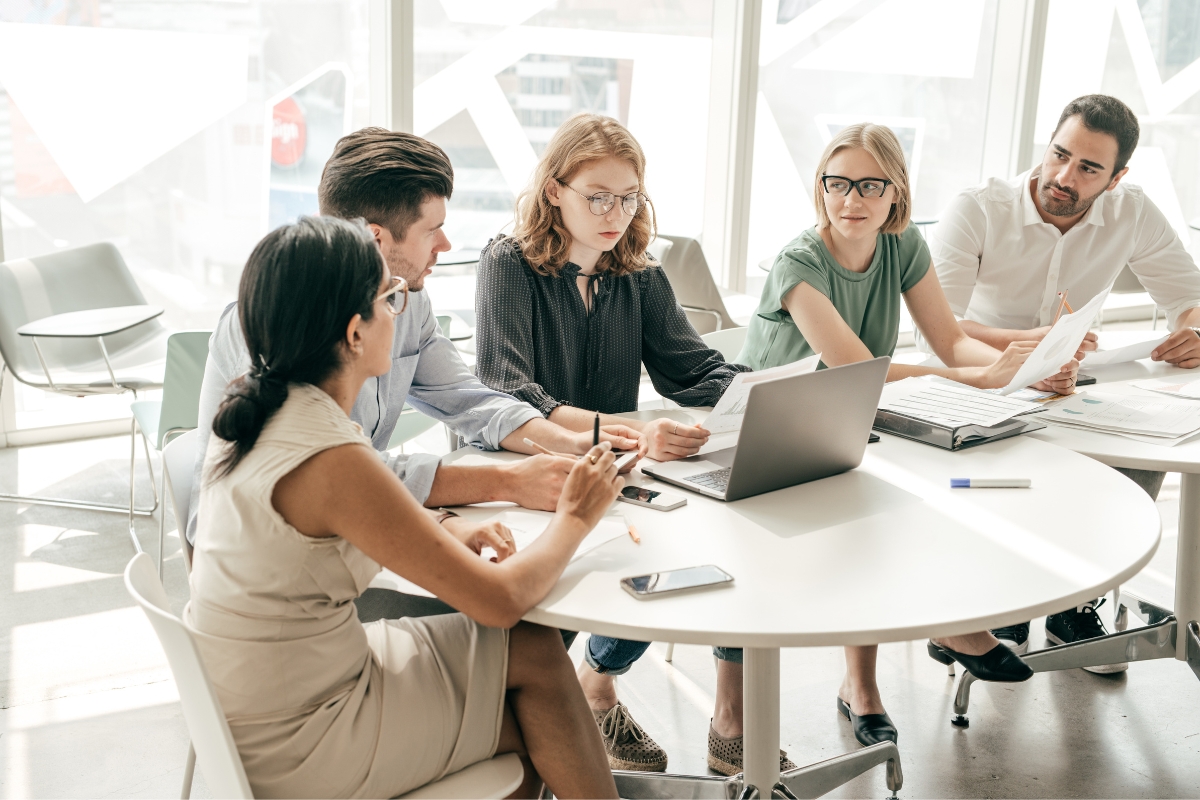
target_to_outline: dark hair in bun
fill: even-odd
[[[232,444],[214,467],[213,478],[227,476],[252,449],[267,421],[286,401],[289,383],[319,384],[342,366],[342,347],[347,326],[355,314],[370,321],[385,265],[371,234],[361,220],[349,221],[331,217],[304,217],[269,233],[260,241],[248,259],[240,281],[238,297],[239,322],[252,363],[247,374],[231,382],[212,426],[213,434]]]

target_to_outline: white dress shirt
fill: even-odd
[[[955,316],[996,328],[1027,329],[1051,324],[1058,307],[1057,292],[1067,291],[1069,305],[1079,308],[1110,287],[1127,264],[1159,307],[1165,311],[1172,329],[1181,313],[1200,305],[1200,271],[1166,218],[1138,186],[1123,182],[1113,190],[1100,195],[1083,218],[1064,234],[1041,219],[1029,189],[1037,174],[1037,168],[1010,181],[992,179],[955,197],[931,232],[929,244],[935,269]]]

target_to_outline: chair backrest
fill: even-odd
[[[718,351],[727,362],[735,362],[743,347],[748,330],[746,327],[737,327],[720,330],[701,335],[701,339],[710,347]]]
[[[442,335],[448,338],[450,334],[452,319],[451,315],[437,315],[436,318]]]
[[[1146,291],[1135,274],[1126,264],[1118,274],[1111,289],[1111,293],[1116,294],[1128,294],[1141,293]]]
[[[116,247],[110,243],[104,242],[29,258],[15,259],[0,263],[0,354],[18,379],[32,378],[41,382],[43,372],[30,338],[17,336],[16,329],[29,322],[63,313],[101,308],[145,304],[146,300]],[[41,339],[38,343],[51,366],[96,362],[100,356],[94,340]],[[111,355],[134,345],[162,330],[161,322],[154,320],[104,339]]]
[[[192,430],[169,442],[162,450],[162,463],[167,491],[170,496],[188,571],[190,573],[193,549],[187,539],[186,529],[189,516],[196,459],[203,457],[199,450],[199,431]]]
[[[659,259],[680,305],[684,307],[689,319],[698,332],[703,333],[736,326],[726,309],[699,242],[689,237],[658,235],[662,243],[654,242],[649,250]],[[669,247],[662,248],[664,243],[669,243]],[[659,253],[653,245],[658,245]]]
[[[198,422],[198,405],[211,331],[185,331],[172,334],[168,339],[162,404],[156,446],[161,449],[165,435],[172,430],[197,428]]]
[[[213,797],[230,798],[253,798],[252,792],[219,700],[208,676],[192,636],[182,621],[170,612],[169,601],[156,574],[155,562],[148,554],[140,553],[130,561],[125,571],[125,583],[130,594],[141,607],[154,629],[165,652],[175,679],[189,733],[209,791]]]

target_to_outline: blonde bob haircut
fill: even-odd
[[[818,229],[828,228],[831,223],[826,210],[824,199],[824,190],[821,179],[825,175],[828,163],[835,154],[845,149],[858,148],[863,149],[875,159],[883,173],[881,177],[890,181],[895,190],[891,210],[879,232],[887,234],[900,234],[909,226],[912,206],[910,189],[905,160],[902,148],[894,132],[888,127],[869,123],[861,123],[846,127],[835,134],[823,152],[816,173],[813,195]]]
[[[628,162],[636,172],[639,191],[645,194],[645,158],[641,147],[627,129],[614,119],[602,115],[582,113],[567,120],[554,134],[536,168],[530,184],[518,197],[513,237],[520,246],[523,255],[535,272],[556,277],[567,261],[572,238],[564,224],[560,209],[549,202],[546,192],[549,182],[569,183],[582,168],[597,160],[611,156]],[[625,233],[612,250],[602,254],[597,265],[597,271],[620,276],[640,271],[654,262],[645,251],[655,234],[656,222],[653,205],[648,203],[635,215]]]

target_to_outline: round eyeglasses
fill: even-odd
[[[622,196],[606,192],[601,192],[591,196],[584,195],[562,180],[554,179],[560,184],[570,189],[588,202],[591,213],[597,216],[603,216],[609,213],[614,207],[617,201],[620,200],[622,210],[629,216],[634,216],[649,202],[647,196],[639,191]]]
[[[408,293],[408,286],[406,280],[399,276],[392,276],[390,288],[375,298],[375,301],[384,300],[386,301],[385,305],[394,317],[405,311],[407,307]],[[403,292],[403,303],[401,307],[397,308],[399,294]]]
[[[826,193],[848,196],[853,189],[857,188],[861,198],[878,198],[882,196],[892,181],[880,178],[865,178],[857,180],[852,180],[841,176],[823,175],[820,180]]]

